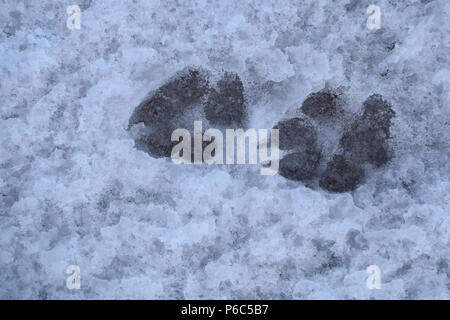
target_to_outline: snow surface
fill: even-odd
[[[157,298],[374,299],[450,299],[450,127],[450,0],[379,0],[245,1],[213,0],[179,1],[100,0],[56,1],[0,0],[0,298],[64,299]],[[308,94],[328,86],[345,91],[347,111],[357,112],[366,98],[376,92],[391,102],[397,115],[392,128],[394,159],[386,166],[370,175],[367,181],[353,193],[333,194],[320,189],[313,190],[279,176],[260,176],[258,166],[176,166],[167,159],[156,159],[134,148],[134,141],[126,129],[131,113],[144,97],[177,71],[194,64],[213,71],[237,71],[244,83],[249,102],[250,128],[270,128],[285,115],[293,115]],[[374,2],[382,8],[381,30],[366,29],[367,7]],[[80,30],[68,30],[66,7],[78,3],[82,9]],[[378,265],[382,271],[380,291],[366,288],[367,266]],[[81,267],[81,290],[68,290],[66,268],[73,264]]]

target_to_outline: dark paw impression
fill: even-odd
[[[320,131],[331,121],[342,121],[338,115],[343,112],[338,95],[328,90],[323,90],[312,94],[306,98],[301,107],[301,111],[305,116],[301,118],[293,118],[280,121],[274,128],[280,129],[280,150],[288,150],[287,154],[280,161],[279,173],[287,179],[308,182],[317,178],[319,182],[319,186],[331,192],[346,192],[355,190],[364,180],[368,165],[378,168],[386,164],[392,158],[392,152],[389,148],[388,141],[390,134],[391,120],[395,115],[391,105],[378,94],[372,95],[363,103],[363,114],[355,118],[344,130],[339,140],[338,152],[330,157],[327,163],[317,138]],[[315,121],[315,127],[310,123]]]
[[[362,107],[362,114],[354,118],[343,130],[339,138],[337,151],[327,156],[319,135],[333,122],[342,122],[343,104],[338,94],[327,88],[309,95],[302,104],[300,110],[303,116],[280,120],[273,128],[279,130],[279,148],[284,153],[279,163],[279,174],[287,179],[308,183],[316,181],[320,187],[331,192],[346,192],[354,190],[363,182],[370,166],[378,168],[386,164],[393,157],[389,145],[391,120],[395,115],[391,105],[381,95],[375,94],[367,98]],[[238,74],[231,72],[225,72],[218,77],[212,77],[209,71],[198,68],[189,67],[179,72],[150,94],[134,111],[129,120],[129,129],[136,128],[135,137],[136,147],[147,152],[154,157],[170,157],[172,148],[177,142],[171,142],[171,133],[178,128],[186,128],[192,132],[194,120],[203,120],[203,130],[210,128],[245,128],[248,117],[244,86]]]
[[[245,125],[247,117],[247,110],[245,102],[243,85],[238,75],[231,72],[225,72],[216,83],[212,83],[210,72],[201,69],[189,67],[179,72],[158,89],[150,94],[134,111],[129,121],[129,129],[142,122],[145,127],[140,129],[138,135],[135,139],[136,147],[147,152],[153,157],[170,157],[172,148],[177,142],[171,142],[171,133],[178,128],[185,128],[192,132],[194,120],[203,120],[203,129],[205,130],[209,127],[219,128],[226,127],[234,127],[239,128]]]

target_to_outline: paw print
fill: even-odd
[[[355,190],[364,180],[369,166],[378,168],[386,164],[393,157],[389,145],[391,120],[395,115],[390,103],[377,94],[371,96],[363,103],[362,114],[353,118],[349,125],[345,126],[337,142],[338,148],[330,154],[330,148],[326,146],[326,135],[334,124],[345,123],[343,103],[339,94],[329,89],[324,89],[318,92],[312,93],[303,101],[300,109],[302,116],[279,121],[273,128],[279,130],[279,148],[283,153],[279,166],[279,174],[287,179],[304,182],[308,186],[318,185],[331,192],[346,192]],[[135,138],[136,147],[147,152],[154,157],[170,157],[172,148],[177,142],[171,142],[171,133],[178,128],[186,128],[192,132],[194,120],[203,119],[204,129],[246,128],[248,116],[244,87],[240,78],[236,73],[225,72],[218,77],[213,77],[210,72],[202,69],[189,67],[179,72],[151,94],[136,108],[129,120],[130,129],[142,123]]]
[[[319,132],[324,132],[333,120],[342,121],[342,102],[337,94],[329,90],[324,90],[311,94],[306,98],[301,107],[304,117],[298,117],[280,121],[275,127],[280,130],[280,149],[288,152],[280,161],[280,174],[288,179],[301,181],[307,183],[317,179],[320,187],[331,192],[346,192],[355,190],[365,179],[367,164],[378,168],[386,164],[393,157],[388,145],[390,134],[391,119],[396,115],[391,106],[381,95],[375,94],[369,97],[363,104],[363,113],[355,118],[344,130],[339,140],[338,152],[330,157],[327,164],[324,156],[325,152],[318,141]]]
[[[140,129],[135,139],[137,148],[146,152],[155,157],[170,157],[172,148],[177,143],[171,141],[171,133],[178,128],[186,128],[192,132],[194,120],[204,119],[203,123],[204,129],[211,127],[217,128],[228,127],[244,127],[247,119],[247,111],[244,94],[244,87],[237,73],[227,72],[220,76],[215,84],[209,71],[197,68],[189,67],[179,72],[146,98],[134,111],[129,121],[129,129],[142,122],[144,127]]]

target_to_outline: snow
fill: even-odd
[[[450,3],[446,0],[378,0],[382,15],[381,30],[366,29],[366,9],[373,1],[340,0],[336,1],[241,1],[221,0],[201,1],[81,0],[81,30],[69,30],[66,26],[68,1],[5,0],[0,11],[0,299],[220,298],[315,299],[450,299],[450,127]],[[347,111],[357,112],[366,98],[376,92],[391,102],[397,115],[392,126],[394,159],[385,167],[372,173],[364,184],[352,193],[333,194],[276,176],[260,176],[258,166],[173,165],[168,159],[156,159],[136,149],[130,132],[126,130],[131,113],[143,99],[177,71],[194,64],[216,73],[227,70],[239,73],[248,95],[250,127],[269,129],[284,116],[292,116],[308,94],[328,86],[344,91]],[[66,289],[67,266],[78,265],[81,270],[81,290]],[[368,290],[366,267],[376,264],[382,270],[380,290]]]

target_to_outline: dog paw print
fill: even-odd
[[[279,165],[279,174],[287,179],[303,182],[309,186],[317,185],[331,192],[346,192],[354,190],[363,182],[370,166],[378,168],[386,164],[393,157],[389,145],[391,120],[395,115],[389,102],[380,95],[375,94],[366,99],[362,107],[362,114],[356,117],[340,130],[336,130],[336,124],[346,124],[343,102],[338,94],[332,90],[326,89],[309,95],[303,102],[300,109],[302,116],[281,120],[273,128],[279,130],[279,148],[283,153]],[[171,133],[178,128],[186,128],[192,132],[194,120],[203,120],[203,130],[214,128],[221,130],[228,128],[246,128],[248,116],[244,86],[239,76],[232,72],[225,72],[218,76],[214,76],[208,71],[198,68],[189,67],[179,72],[151,94],[135,109],[129,121],[129,129],[138,127],[135,137],[136,147],[147,152],[154,157],[170,157],[172,149],[177,142],[171,141]],[[330,135],[340,135],[336,141],[337,148],[328,142]]]
[[[381,95],[375,94],[366,99],[363,105],[362,115],[356,117],[344,129],[342,135],[339,139],[337,152],[325,158],[326,151],[320,143],[318,138],[330,125],[334,121],[342,121],[343,108],[339,95],[329,90],[324,90],[310,94],[300,108],[304,116],[280,121],[275,127],[280,130],[280,149],[288,153],[280,161],[279,174],[288,179],[311,183],[316,178],[320,187],[331,192],[346,192],[355,190],[365,179],[368,164],[378,168],[384,165],[391,159],[392,155],[388,142],[390,135],[391,119],[396,115],[389,102],[383,99]]]
[[[135,138],[137,148],[147,152],[154,157],[170,157],[172,148],[177,143],[171,141],[171,133],[178,128],[186,128],[192,132],[194,120],[203,119],[203,129],[210,127],[218,128],[229,127],[244,127],[247,119],[247,109],[245,101],[243,84],[239,76],[232,72],[224,72],[215,83],[209,71],[198,68],[189,67],[179,72],[151,94],[135,109],[129,121],[129,129],[141,123],[143,124]]]

